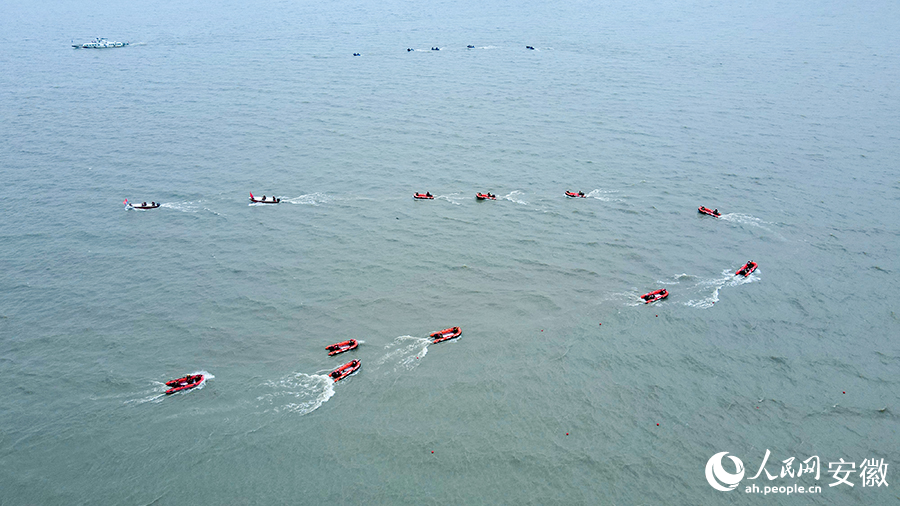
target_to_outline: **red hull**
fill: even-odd
[[[641,296],[641,299],[645,300],[645,303],[649,303],[657,301],[665,298],[669,295],[667,289],[660,289],[648,293]]]
[[[415,199],[435,199],[433,198],[435,197],[417,193],[413,195]]]
[[[461,329],[458,327],[452,327],[441,331],[435,332],[429,335],[434,339],[432,344],[434,344],[461,336]]]
[[[204,379],[203,375],[188,375],[184,377],[166,382],[167,386],[173,387],[165,392],[166,395],[170,395],[177,392],[194,388],[202,384]]]
[[[717,213],[713,210],[710,209],[703,206],[699,206],[698,210],[700,213],[715,217],[720,217],[722,213]]]
[[[496,200],[496,196],[490,196],[486,194],[476,193],[476,198],[480,200],[485,200],[487,199],[492,200]]]
[[[355,339],[351,339],[346,341],[328,346],[326,348],[329,352],[329,356],[333,356],[339,354],[349,351],[358,347],[358,343]]]
[[[580,197],[581,198],[586,198],[586,195],[584,194],[575,193],[568,191],[565,192],[565,193],[567,197],[576,198]]]
[[[758,265],[756,262],[750,261],[735,273],[735,275],[742,275],[745,277],[749,276],[753,272],[757,269]]]
[[[332,379],[336,382],[348,376],[359,369],[361,365],[359,360],[355,359],[343,365],[332,371],[329,375]]]

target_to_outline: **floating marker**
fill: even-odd
[[[434,454],[434,451],[431,451],[432,454]]]
[[[570,435],[568,434],[570,433],[566,433],[566,436]]]
[[[658,423],[655,425],[659,426],[661,424]]]

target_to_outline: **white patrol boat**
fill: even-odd
[[[128,46],[131,42],[124,42],[110,41],[105,38],[99,38],[99,37],[91,41],[83,44],[73,44],[72,46],[75,48],[91,49],[94,48],[115,48]]]

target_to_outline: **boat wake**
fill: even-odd
[[[446,200],[451,203],[455,205],[460,205],[458,198],[462,195],[459,193],[454,193],[447,195],[435,196],[435,200],[440,199]]]
[[[726,214],[723,214],[718,218],[722,220],[740,225],[748,225],[757,227],[771,233],[775,233],[766,225],[773,225],[773,224],[750,215],[737,213],[730,213]]]
[[[197,201],[171,202],[165,203],[161,203],[160,208],[168,209],[188,213],[197,213],[201,211],[209,212],[217,216],[226,216],[223,214],[203,206],[202,203],[202,199]]]
[[[314,411],[331,398],[335,393],[333,380],[327,374],[319,374],[293,373],[281,379],[268,381],[261,387],[270,391],[256,398],[259,404],[265,407],[264,412],[285,413],[290,413],[303,416]]]
[[[758,277],[759,269],[747,277],[734,275],[734,272],[741,266],[736,267],[723,270],[719,278],[707,279],[699,279],[690,290],[699,295],[700,297],[696,299],[692,299],[684,303],[686,306],[704,309],[710,308],[719,301],[719,293],[721,289],[735,287],[757,281],[761,278]]]
[[[293,204],[318,206],[332,201],[332,197],[320,192],[314,192],[316,193],[307,194],[292,198],[283,198],[281,202]]]
[[[433,341],[430,339],[406,335],[395,338],[394,341],[384,347],[385,352],[383,356],[376,360],[374,364],[376,372],[383,368],[389,369],[384,374],[396,373],[405,370],[411,370],[418,366],[427,353],[428,347]]]
[[[518,204],[527,205],[529,203],[520,198],[525,194],[521,191],[516,190],[501,198]]]
[[[604,202],[624,202],[623,199],[612,196],[620,192],[617,190],[612,190],[594,189],[586,194],[586,197],[590,198],[594,198],[600,200]]]

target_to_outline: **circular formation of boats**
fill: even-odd
[[[189,375],[169,381],[165,384],[170,387],[165,393],[167,395],[196,388],[206,380],[202,374]],[[345,378],[358,371],[361,367],[361,360],[353,359],[330,372],[329,377],[335,382]],[[357,349],[360,344],[355,338],[326,346],[329,356],[334,356]],[[460,327],[456,326],[431,333],[432,345],[459,337],[462,333]],[[669,291],[663,287],[640,296],[644,303],[648,304],[665,299],[669,296]],[[758,268],[758,264],[751,260],[740,268],[734,275],[747,277]],[[124,202],[126,208],[137,209],[157,209],[161,204],[156,202],[136,204],[129,203],[127,198]],[[272,204],[280,203],[281,199],[274,196],[270,198],[264,195],[260,198],[255,198],[251,191],[250,198],[251,203]],[[717,210],[701,206],[697,209],[700,213],[715,217],[721,217],[721,213]],[[477,200],[497,200],[497,196],[489,192],[485,193],[477,192],[475,195]],[[430,192],[420,193],[416,192],[413,198],[421,200],[431,200],[435,198]],[[581,191],[576,192],[566,191],[565,195],[569,198],[587,198],[586,194]]]

